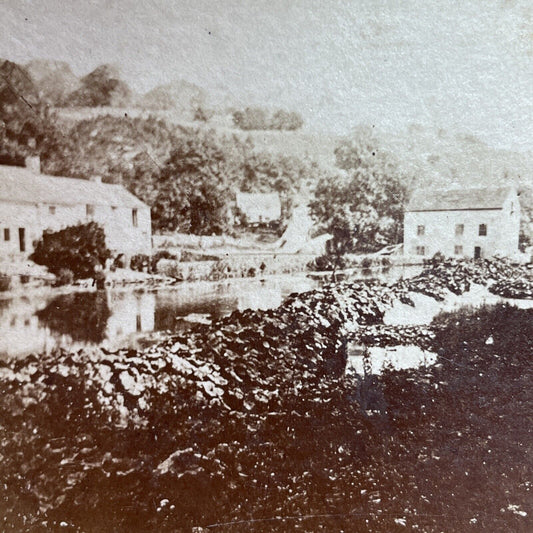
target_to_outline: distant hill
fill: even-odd
[[[24,66],[38,89],[40,98],[50,105],[62,105],[68,95],[74,92],[80,88],[81,84],[80,80],[75,76],[67,62],[39,59],[31,61]]]
[[[196,85],[183,80],[178,80],[169,84],[158,86],[139,98],[138,104],[142,109],[159,110],[174,110],[180,112],[183,117],[189,116],[192,119],[192,113],[195,109],[206,105],[207,95],[205,91]]]
[[[132,92],[126,83],[120,79],[120,75],[116,66],[105,64],[98,67],[80,80],[80,88],[67,95],[63,101],[63,105],[71,107],[88,107],[105,106],[122,107],[131,104],[133,95]]]
[[[29,73],[23,66],[8,60],[0,59],[0,106],[6,108],[9,106],[20,106],[23,108],[31,108],[31,106],[36,105],[40,102],[38,89]]]
[[[393,135],[377,133],[386,148],[394,153],[417,178],[421,185],[445,187],[450,186],[496,186],[509,183],[525,186],[533,185],[533,152],[518,152],[492,147],[472,135],[463,133],[453,133],[443,130],[435,130],[417,125],[413,125],[405,133]]]

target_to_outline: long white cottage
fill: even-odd
[[[114,252],[129,255],[151,252],[151,220],[149,207],[120,185],[102,183],[99,179],[88,180],[44,175],[40,173],[34,159],[32,168],[0,165],[0,259],[28,257],[33,252],[34,243],[41,238],[45,230],[55,231],[80,223],[95,221],[105,229],[107,247]]]
[[[520,207],[518,195],[514,187],[501,187],[443,190],[421,190],[414,193],[405,212],[404,221],[404,255],[417,256],[421,259],[430,258],[439,251],[447,257],[459,257],[478,258],[496,256],[512,257],[518,253],[518,245],[520,222]]]

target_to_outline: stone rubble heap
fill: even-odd
[[[244,481],[255,486],[268,482],[268,473],[280,450],[272,441],[283,433],[286,447],[301,446],[302,435],[307,435],[310,446],[316,446],[317,435],[309,435],[301,428],[325,416],[332,432],[336,426],[331,417],[349,421],[356,433],[362,427],[356,402],[346,402],[355,385],[345,374],[347,339],[375,345],[416,344],[426,347],[433,337],[430,328],[383,326],[383,316],[396,300],[411,303],[410,293],[419,292],[442,300],[449,291],[459,294],[468,290],[471,283],[487,284],[506,295],[515,294],[510,278],[532,285],[529,270],[502,262],[478,262],[449,262],[428,268],[417,277],[387,285],[374,282],[342,282],[301,294],[293,294],[277,310],[237,312],[210,325],[197,325],[185,334],[176,335],[140,353],[133,350],[64,352],[4,363],[0,370],[1,399],[0,403],[1,439],[3,450],[3,502],[12,509],[5,519],[16,525],[21,515],[21,490],[29,499],[25,520],[53,520],[63,513],[72,517],[81,512],[88,498],[98,499],[99,505],[106,505],[98,494],[113,480],[117,492],[142,494],[143,475],[157,486],[166,487],[167,493],[196,495],[225,483],[228,501],[219,505],[230,505],[232,491],[242,491]],[[163,513],[186,513],[187,501],[160,508]],[[340,466],[349,460],[341,450],[333,454]],[[307,482],[304,472],[297,482],[303,488]],[[259,473],[249,479],[251,465]]]

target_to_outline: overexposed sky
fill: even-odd
[[[533,150],[533,0],[523,0],[227,0],[0,0],[0,57],[23,63],[34,58],[67,60],[76,74],[85,74],[101,63],[115,63],[132,88],[142,93],[157,85],[181,78],[196,83],[218,98],[228,93],[232,100],[247,105],[279,106],[302,112],[308,128],[327,132],[346,133],[359,124],[373,124],[388,131],[400,131],[411,123],[469,132],[496,146]]]

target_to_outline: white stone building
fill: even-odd
[[[0,260],[26,258],[32,253],[35,242],[39,240],[45,230],[55,231],[81,223],[95,221],[105,229],[107,247],[114,252],[129,255],[140,253],[151,254],[151,225],[150,208],[120,185],[102,183],[98,180],[88,180],[51,176],[40,174],[34,162],[34,168],[26,168],[0,165]]]
[[[512,186],[511,187],[487,188],[442,190],[423,190],[415,192],[410,201],[404,216],[404,255],[415,256],[419,259],[430,258],[438,251],[447,257],[462,257],[475,258],[497,256],[515,256],[518,252],[518,245],[520,222],[520,205],[516,190]]]
[[[238,192],[236,196],[236,204],[238,209],[245,217],[247,224],[265,224],[279,220],[281,216],[281,203],[278,193],[250,193]]]

